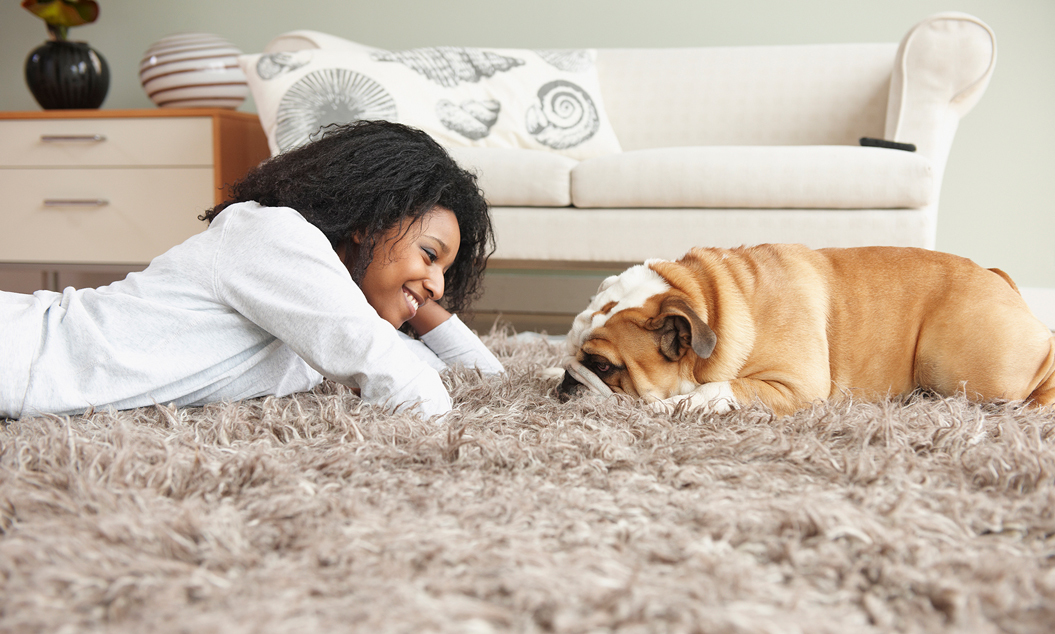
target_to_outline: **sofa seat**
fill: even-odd
[[[481,186],[493,206],[571,206],[579,208],[749,208],[888,209],[917,208],[932,204],[935,193],[933,164],[923,155],[897,150],[843,146],[708,146],[646,149],[602,156],[580,162],[552,153],[504,148],[451,148],[456,160],[479,173]]]
[[[930,203],[934,192],[932,163],[925,157],[906,151],[845,146],[709,146],[647,149],[604,156],[581,162],[571,171],[571,197],[573,206],[583,208],[693,208],[757,208],[892,209],[921,207]]]
[[[447,150],[461,166],[477,174],[481,188],[492,206],[566,207],[571,205],[571,173],[580,161],[555,153],[528,149],[502,148],[452,147]]]

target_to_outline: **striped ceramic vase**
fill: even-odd
[[[214,107],[235,109],[240,106],[249,92],[245,76],[238,64],[238,56],[242,53],[229,42],[215,35],[200,33],[185,33],[165,37],[150,46],[145,53],[139,68],[140,81],[151,100],[160,107],[187,108]]]

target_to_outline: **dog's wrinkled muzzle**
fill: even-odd
[[[585,386],[590,392],[602,396],[607,396],[613,394],[613,390],[591,371],[573,358],[564,365],[566,374],[560,386],[560,392],[562,396],[567,397],[571,396],[578,385]]]

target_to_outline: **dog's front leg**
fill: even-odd
[[[676,407],[683,402],[687,402],[685,407],[690,410],[707,413],[724,414],[738,407],[739,403],[728,381],[720,381],[701,384],[692,391],[686,394],[676,395],[666,399],[653,401],[649,406],[655,411],[663,413],[673,413]]]
[[[830,385],[830,380],[825,372],[815,372],[811,374],[804,372],[799,376],[786,372],[771,371],[754,377],[744,377],[732,380],[729,384],[732,391],[741,403],[747,403],[757,401],[767,406],[778,416],[789,415],[817,400],[827,399],[829,393],[824,390]]]

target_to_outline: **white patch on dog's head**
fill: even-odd
[[[643,264],[632,267],[617,276],[613,276],[604,280],[587,308],[576,317],[566,339],[566,352],[572,360],[583,343],[593,330],[604,325],[609,317],[624,309],[642,306],[647,299],[655,295],[667,292],[671,287],[666,280],[651,268],[651,264],[661,260],[648,260]],[[614,307],[602,313],[602,308],[614,302]]]

